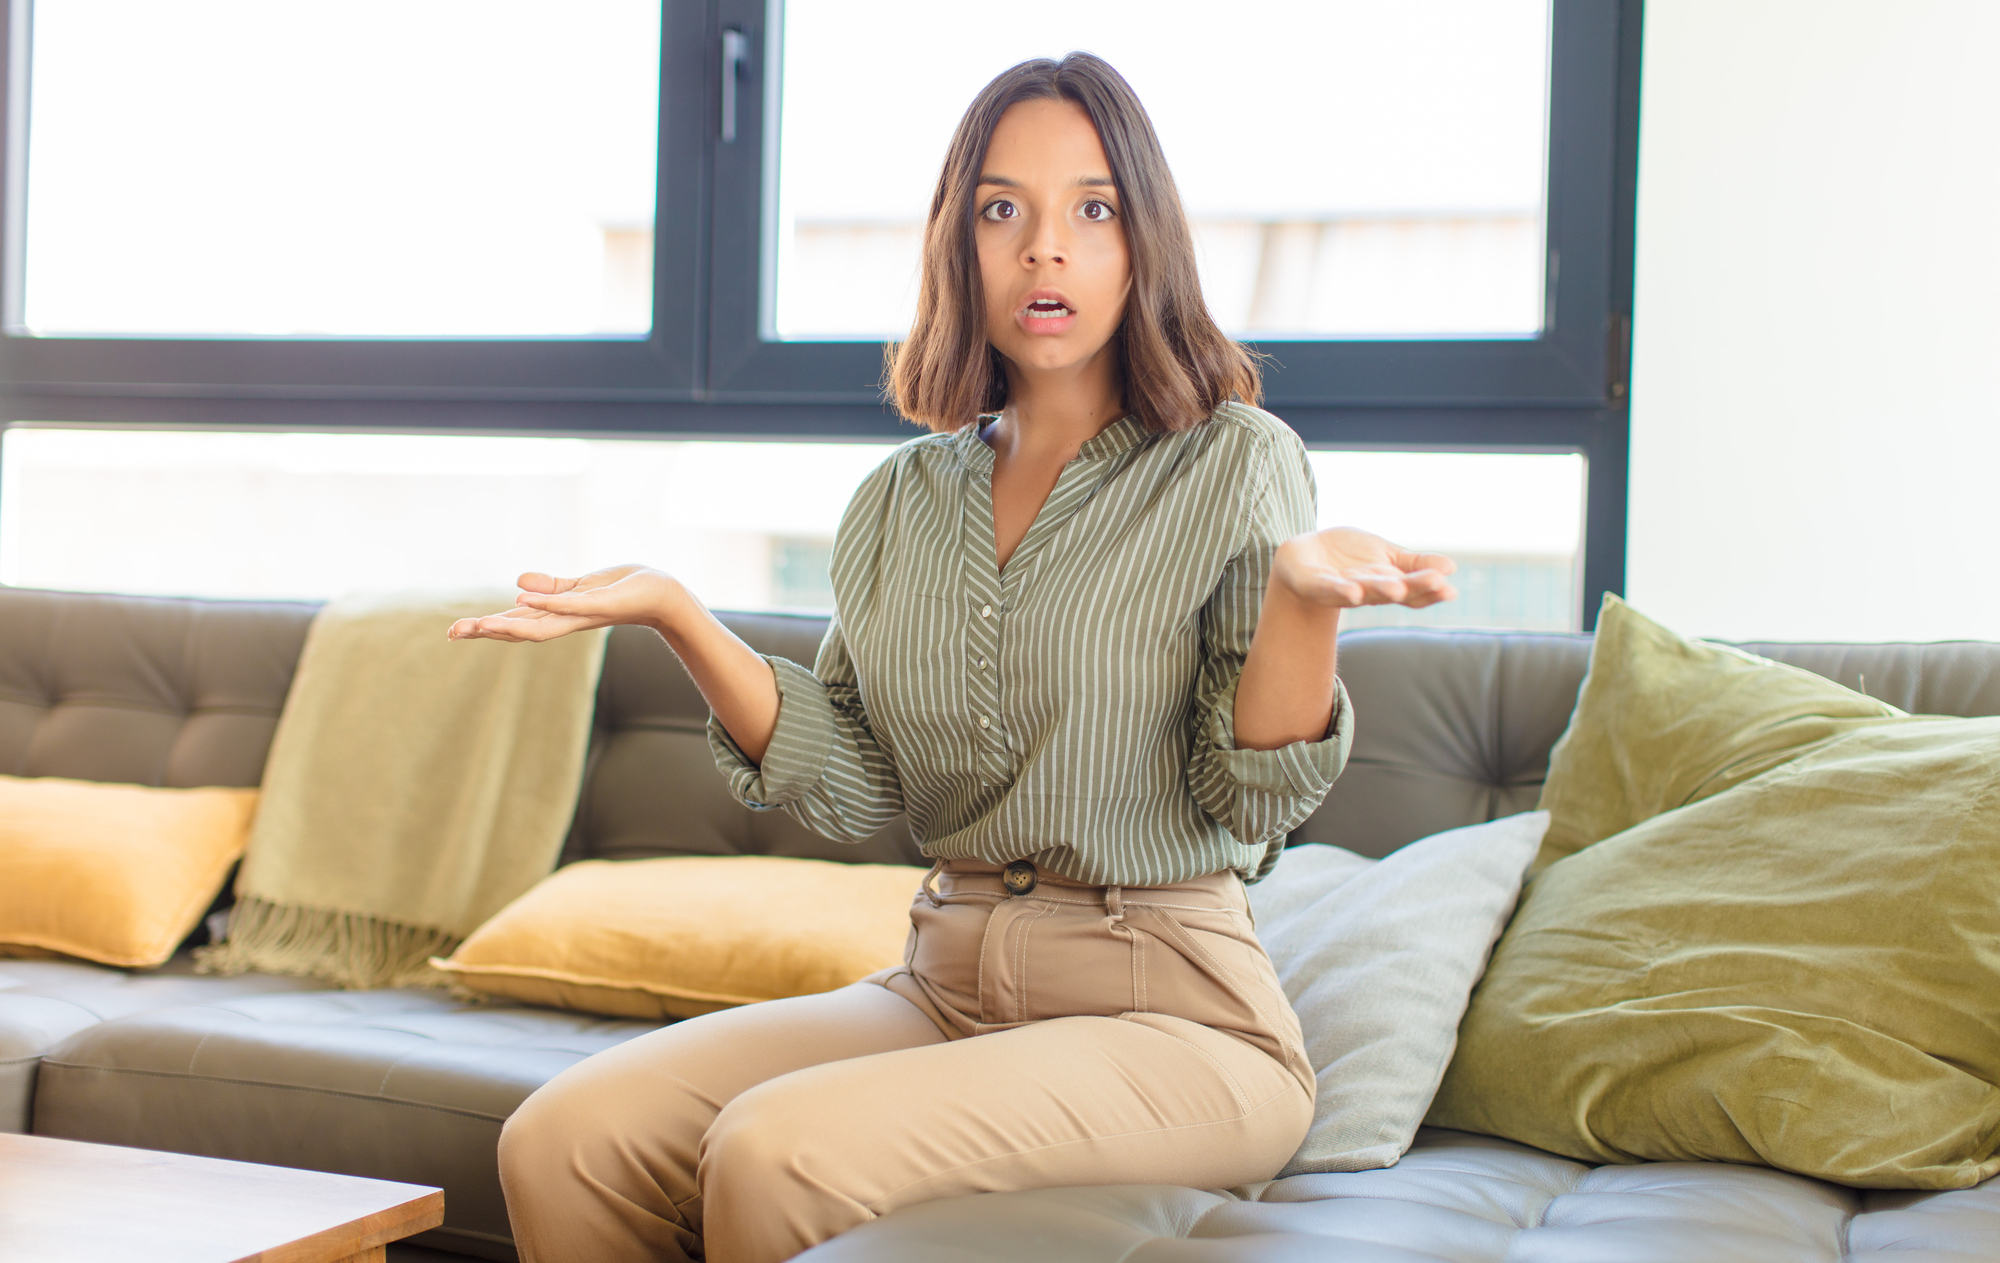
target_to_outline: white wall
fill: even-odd
[[[1724,637],[1884,639],[2000,638],[2000,70],[2000,4],[1990,0],[1656,0],[1647,6],[1640,154],[1628,595],[1639,608],[1689,634]]]

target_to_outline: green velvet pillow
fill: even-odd
[[[1762,1164],[1851,1185],[1885,1188],[1964,1188],[2000,1171],[2000,722],[2000,718],[1891,723],[1844,734],[1749,782],[1649,820],[1553,865],[1530,886],[1461,1024],[1459,1047],[1427,1122],[1502,1136],[1587,1161],[1714,1160]]]
[[[1617,597],[1606,594],[1587,673],[1569,726],[1555,746],[1538,809],[1551,812],[1551,824],[1531,873],[1655,815],[1721,793],[1830,739],[1860,727],[1912,719],[1903,711],[1809,672],[1721,645],[1685,638],[1640,615]]]

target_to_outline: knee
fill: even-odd
[[[720,1111],[700,1146],[699,1177],[709,1258],[769,1263],[786,1259],[873,1218],[883,1184],[900,1185],[912,1164],[923,1165],[920,1156],[902,1151],[885,1165],[879,1136],[871,1146],[868,1123],[878,1117],[840,1094],[838,1077],[806,1070],[769,1081],[740,1095]]]
[[[579,1165],[578,1160],[603,1133],[603,1120],[595,1118],[584,1101],[574,1099],[578,1094],[567,1089],[562,1075],[533,1092],[503,1124],[498,1145],[498,1158],[502,1182],[510,1190],[533,1190]]]
[[[702,1140],[698,1159],[699,1181],[706,1200],[718,1197],[731,1202],[730,1191],[754,1192],[758,1200],[802,1196],[810,1200],[846,1201],[853,1191],[847,1187],[854,1165],[857,1139],[849,1129],[828,1116],[827,1103],[810,1085],[780,1078],[742,1093],[720,1111]]]
[[[807,1134],[802,1118],[804,1102],[792,1102],[782,1090],[767,1090],[773,1085],[761,1085],[738,1096],[720,1111],[701,1142],[699,1164],[704,1187],[717,1175],[755,1182],[776,1178],[807,1157]]]

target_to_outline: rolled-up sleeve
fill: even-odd
[[[783,658],[768,657],[781,699],[775,730],[761,763],[751,761],[713,714],[708,723],[709,744],[733,797],[754,810],[781,809],[815,833],[840,842],[855,843],[874,835],[903,810],[902,793],[892,760],[870,728],[852,663],[837,619],[830,624],[812,671]]]
[[[1200,805],[1242,842],[1266,849],[1257,875],[1269,870],[1289,833],[1315,811],[1346,764],[1353,733],[1352,710],[1343,684],[1336,680],[1336,699],[1328,732],[1320,741],[1300,741],[1272,750],[1244,750],[1235,746],[1233,724],[1236,681],[1232,678],[1208,710],[1196,746],[1190,780]]]
[[[1196,690],[1187,783],[1197,803],[1243,844],[1264,849],[1255,876],[1262,876],[1275,862],[1287,835],[1314,811],[1344,767],[1352,738],[1352,707],[1339,680],[1327,731],[1319,740],[1295,742],[1273,750],[1244,750],[1235,745],[1234,711],[1237,688],[1257,623],[1276,550],[1285,540],[1316,528],[1314,492],[1303,446],[1295,441],[1269,453],[1259,486],[1251,489],[1244,518],[1243,545],[1231,559],[1202,613],[1202,664]]]

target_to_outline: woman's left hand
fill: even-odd
[[[1455,598],[1457,592],[1445,577],[1455,572],[1455,563],[1445,555],[1412,552],[1371,533],[1354,528],[1338,527],[1294,537],[1278,547],[1271,576],[1272,588],[1284,590],[1306,604],[1326,608],[1346,608],[1395,603],[1418,609]]]

